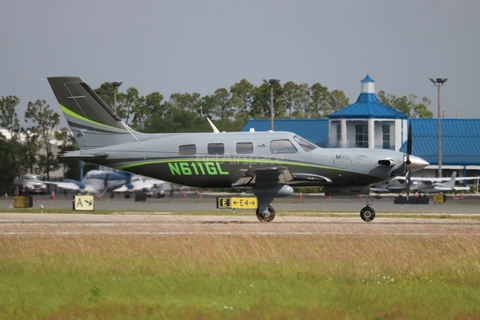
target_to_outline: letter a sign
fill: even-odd
[[[74,210],[77,211],[93,211],[94,209],[94,196],[92,195],[76,195],[74,199]]]

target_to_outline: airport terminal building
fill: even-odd
[[[408,136],[408,126],[412,125],[412,153],[428,161],[431,165],[414,175],[418,176],[433,177],[438,176],[438,119],[409,119],[406,114],[380,103],[375,93],[374,80],[367,75],[361,82],[361,92],[356,102],[329,115],[327,119],[299,119],[275,120],[275,131],[291,131],[324,148],[365,148],[388,149],[406,152],[406,143]],[[446,118],[441,120],[442,134],[442,173],[444,177],[451,175],[453,171],[457,171],[460,177],[480,176],[480,119],[462,119]],[[250,120],[241,131],[248,131],[252,128],[256,131],[268,131],[270,127],[270,120]]]

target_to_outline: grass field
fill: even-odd
[[[367,235],[247,236],[192,235],[172,236],[54,236],[14,237],[0,236],[0,318],[7,319],[247,319],[474,319],[480,319],[480,235],[451,236],[435,235],[424,236],[371,234]]]

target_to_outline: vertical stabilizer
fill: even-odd
[[[449,188],[450,187],[453,190],[455,186],[455,181],[457,174],[457,173],[455,170],[452,174],[451,178],[448,182],[447,184]]]
[[[80,149],[87,149],[138,141],[137,135],[139,134],[127,126],[111,109],[80,77],[49,77],[48,80],[57,99],[63,113]]]

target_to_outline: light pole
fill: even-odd
[[[270,130],[273,131],[274,129],[274,117],[273,98],[273,87],[274,85],[279,83],[281,81],[277,79],[269,79],[268,81],[264,79],[263,81],[268,85],[270,86],[270,109],[271,115],[270,126]]]
[[[430,78],[430,80],[438,89],[438,98],[437,96],[438,104],[438,170],[439,176],[441,179],[442,175],[442,148],[441,127],[441,118],[440,97],[440,87],[449,79],[447,78],[435,78],[437,79]]]
[[[114,110],[115,114],[117,114],[116,97],[116,93],[117,95],[118,87],[124,82],[111,82],[113,83],[109,83],[114,87]]]

